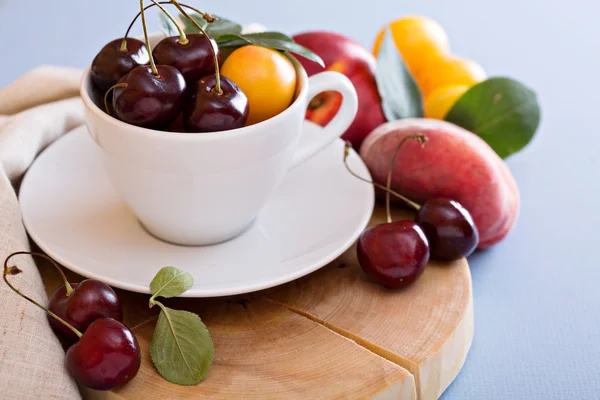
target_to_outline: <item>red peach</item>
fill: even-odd
[[[325,69],[316,63],[300,57],[299,60],[306,70],[309,76],[326,70],[340,72],[347,76],[355,86],[359,101],[359,110],[354,122],[342,137],[352,142],[353,146],[358,149],[365,137],[374,129],[386,121],[381,105],[381,99],[379,95],[375,79],[375,71],[376,61],[372,53],[360,44],[345,36],[329,32],[315,31],[297,35],[292,38],[297,42],[318,54],[323,60],[326,65]],[[338,111],[341,103],[341,95],[336,92],[326,92],[318,95],[312,100],[307,111],[306,118],[322,126],[326,125],[331,121]]]
[[[514,226],[518,215],[520,204],[519,191],[510,171],[504,162],[485,141],[476,135],[462,128],[448,122],[429,119],[403,119],[385,124],[373,131],[363,143],[360,152],[375,181],[385,185],[390,161],[401,139],[409,134],[424,134],[429,140],[422,146],[414,141],[409,141],[404,144],[398,155],[393,169],[392,188],[413,200],[419,202],[438,197],[452,198],[462,204],[471,214],[479,231],[480,236],[479,249],[492,246],[504,238]]]

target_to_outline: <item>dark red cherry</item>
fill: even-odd
[[[175,120],[181,110],[186,90],[186,83],[182,74],[174,67],[163,65],[157,65],[158,76],[153,75],[151,66],[141,66],[134,69],[117,83],[124,83],[128,87],[118,87],[114,89],[113,100],[113,107],[118,118],[126,123],[147,128],[161,129],[166,127]]]
[[[249,109],[248,99],[241,89],[234,83],[226,77],[221,76],[221,87],[222,93],[218,94],[215,88],[216,82],[216,75],[210,75],[199,80],[192,89],[189,97],[185,102],[183,109],[183,121],[186,131],[190,133],[195,133],[219,131],[223,131],[243,127],[247,121]]]
[[[187,34],[188,43],[183,45],[179,43],[180,37],[178,36],[167,37],[162,40],[154,47],[153,52],[154,59],[157,64],[173,66],[181,72],[190,86],[195,82],[201,78],[215,73],[214,57],[212,53],[211,45],[204,34]],[[219,51],[214,40],[210,39],[219,58]]]
[[[70,324],[81,332],[85,332],[91,323],[97,319],[106,318],[112,318],[122,322],[123,315],[121,304],[116,294],[111,287],[100,281],[92,279],[88,279],[78,283],[71,284],[73,292],[67,296],[67,291],[64,285],[55,291],[48,305],[48,309]],[[55,332],[62,337],[74,343],[79,338],[71,330],[48,314],[49,321]]]
[[[366,229],[359,238],[357,246],[357,253],[359,262],[366,275],[376,282],[386,287],[393,288],[403,288],[416,281],[423,271],[429,259],[429,245],[424,232],[414,221],[397,221],[377,225]]]
[[[149,64],[149,56],[146,45],[137,39],[127,38],[127,45],[125,50],[121,50],[121,46],[123,38],[111,41],[101,49],[92,62],[90,75],[92,80],[95,85],[103,94],[123,77],[136,67]]]
[[[138,342],[131,330],[122,323],[112,318],[102,318],[94,321],[78,341],[69,348],[66,354],[66,362],[68,370],[77,382],[87,387],[97,390],[109,390],[125,384],[135,377],[139,369],[141,361],[141,355]]]
[[[459,203],[453,200],[442,198],[435,198],[425,202],[419,210],[414,221],[421,226],[425,233],[429,241],[430,246],[431,258],[435,260],[446,261],[450,261],[469,256],[477,247],[479,240],[479,236],[477,228],[469,212]]]

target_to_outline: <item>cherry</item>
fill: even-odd
[[[479,240],[479,235],[475,224],[469,212],[459,203],[453,200],[442,198],[435,198],[427,201],[421,206],[417,213],[415,220],[422,228],[429,240],[432,259],[444,261],[450,261],[469,256],[477,247]]]
[[[228,130],[243,127],[248,117],[249,106],[247,97],[237,85],[228,79],[220,76],[219,67],[218,51],[205,30],[192,18],[186,12],[176,0],[171,0],[185,18],[187,18],[201,32],[211,52],[213,60],[214,75],[207,76],[196,82],[191,89],[190,96],[186,99],[183,109],[183,123],[187,132],[196,133]]]
[[[247,97],[237,85],[225,77],[221,77],[221,93],[216,92],[216,75],[210,75],[198,81],[192,88],[190,97],[186,99],[183,108],[183,122],[187,132],[207,132],[228,130],[243,127],[247,120],[249,112],[249,105]]]
[[[214,59],[212,55],[213,48],[217,48],[216,42],[212,38],[208,38],[202,34],[187,34],[187,42],[181,43],[181,37],[175,36],[165,38],[158,43],[153,50],[153,54],[155,61],[159,64],[172,66],[178,69],[183,75],[189,86],[201,78],[214,73],[215,69]],[[219,57],[217,49],[217,57]]]
[[[12,291],[46,312],[50,316],[70,330],[80,339],[69,348],[66,355],[67,369],[80,384],[99,390],[108,390],[126,383],[132,379],[138,372],[141,361],[141,355],[139,345],[133,333],[123,323],[112,318],[102,318],[94,320],[83,334],[78,330],[60,317],[31,298],[23,294],[10,283],[8,276],[23,273],[17,266],[8,266],[8,260],[18,254],[33,254],[28,252],[18,252],[10,255],[4,260],[3,279]]]
[[[70,284],[67,282],[55,291],[48,304],[48,309],[60,317],[81,332],[85,332],[91,323],[100,318],[112,318],[121,322],[123,317],[121,304],[115,292],[107,285],[100,281],[92,279],[88,279],[78,283]],[[56,332],[69,341],[73,342],[78,339],[71,329],[68,328],[63,324],[50,316],[48,318],[51,325]]]
[[[115,113],[120,120],[130,124],[147,128],[163,129],[173,122],[180,112],[186,89],[186,84],[183,75],[176,68],[166,65],[156,65],[151,50],[144,10],[144,0],[140,0],[140,13],[146,46],[150,52],[150,66],[141,66],[134,69],[106,92],[104,99],[108,113],[107,98],[111,89],[114,89],[113,100],[113,106]],[[154,3],[163,9],[158,3]]]
[[[422,273],[429,259],[429,245],[424,232],[417,224],[411,221],[397,221],[377,225],[367,229],[359,236],[357,247],[357,253],[359,262],[364,272],[377,283],[390,288],[403,288],[414,282]]]
[[[112,318],[102,318],[92,322],[77,343],[73,344],[66,353],[67,368],[76,381],[83,385],[96,390],[109,390],[125,384],[135,377],[140,367],[141,361],[141,355],[139,345],[132,331],[122,323]]]
[[[119,119],[130,124],[148,128],[161,129],[173,122],[180,112],[186,89],[186,84],[182,74],[175,67],[158,65],[154,73],[152,66],[145,66],[137,67],[119,81],[114,87],[113,101],[112,102],[115,113]]]
[[[90,73],[93,84],[104,93],[124,76],[138,66],[149,64],[149,53],[144,43],[136,39],[126,38],[122,38],[111,41],[103,47],[93,60]]]

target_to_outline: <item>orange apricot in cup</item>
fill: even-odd
[[[284,111],[292,102],[295,94],[297,78],[295,68],[291,61],[278,51],[254,45],[247,45],[234,51],[228,56],[221,69],[221,73],[238,85],[247,96],[249,103],[249,115],[247,125],[254,124],[268,119]]]

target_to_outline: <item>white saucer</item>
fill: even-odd
[[[291,171],[251,228],[235,239],[218,245],[203,247],[184,247],[163,242],[147,233],[115,192],[106,177],[96,148],[85,127],[80,127],[54,143],[38,157],[24,178],[19,195],[24,223],[30,235],[40,248],[66,267],[86,277],[99,279],[115,287],[148,294],[150,281],[159,269],[165,266],[174,266],[193,274],[195,284],[183,295],[189,297],[212,297],[252,292],[285,283],[310,273],[332,261],[350,247],[368,223],[374,204],[373,187],[352,177],[345,169],[343,163],[343,142],[339,140],[313,158]],[[367,168],[353,151],[348,161],[356,172],[365,177],[369,176]],[[318,134],[319,126],[306,122],[304,128]],[[240,202],[245,196],[240,192]]]

